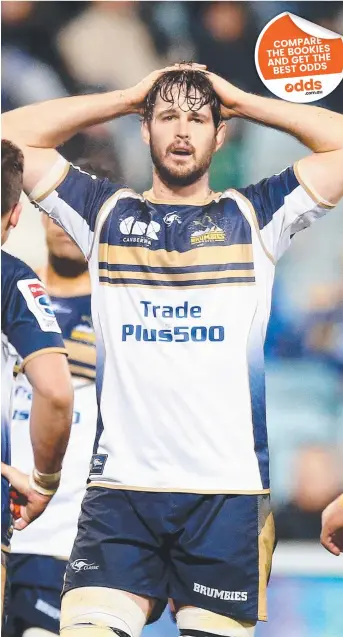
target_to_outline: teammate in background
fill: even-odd
[[[2,576],[2,610],[6,575],[6,560],[12,532],[12,520],[10,505],[9,482],[22,496],[19,518],[14,522],[14,528],[22,530],[42,513],[59,486],[62,462],[69,438],[72,413],[73,393],[66,357],[66,352],[58,325],[44,287],[33,271],[20,260],[2,251],[1,259],[2,343],[2,414],[1,430],[2,446],[1,452],[2,468],[1,486],[2,496],[1,508]],[[34,466],[29,477],[10,467],[10,426],[12,414],[13,372],[19,355],[22,360],[21,364],[33,388],[33,401],[30,433],[34,459]],[[2,180],[1,221],[1,244],[5,243],[11,229],[17,225],[21,208],[19,200],[22,189],[23,171],[23,156],[21,151],[9,141],[2,140],[1,176]]]
[[[323,546],[334,555],[339,556],[343,551],[343,494],[338,497],[325,508],[322,514],[322,530],[320,540]]]
[[[183,636],[252,637],[257,619],[266,620],[266,590],[274,542],[274,528],[269,499],[269,468],[265,413],[263,346],[269,315],[275,264],[291,242],[291,237],[335,205],[343,193],[343,117],[319,107],[289,103],[247,94],[198,65],[179,65],[152,74],[133,88],[104,94],[62,99],[21,108],[3,115],[3,130],[21,144],[25,153],[25,185],[31,196],[74,238],[88,260],[92,286],[92,313],[97,342],[98,427],[88,489],[82,504],[77,536],[67,569],[61,613],[61,634],[70,637],[105,637],[111,631],[122,637],[138,637],[145,623],[153,621],[161,614],[168,596],[174,600],[178,628]],[[154,166],[152,188],[142,195],[106,180],[96,179],[73,168],[53,149],[85,127],[130,113],[143,113],[142,134],[150,149]],[[214,153],[224,141],[226,117],[243,117],[291,133],[314,152],[282,172],[244,189],[212,193],[207,173]]]
[[[9,569],[11,584],[11,596],[5,633],[17,637],[24,635],[29,628],[40,628],[58,635],[59,629],[61,594],[65,569],[77,531],[77,521],[88,475],[96,427],[97,411],[95,388],[95,338],[91,320],[91,310],[90,281],[87,262],[79,249],[66,233],[47,216],[43,215],[48,251],[48,262],[38,273],[46,286],[69,356],[69,364],[74,386],[74,405],[73,424],[66,454],[64,459],[61,483],[58,491],[44,515],[33,526],[13,537],[9,559]],[[16,382],[12,428],[12,458],[14,464],[29,472],[32,466],[29,437],[29,421],[31,408],[32,390],[24,374],[19,374]],[[83,162],[76,162],[84,168],[102,176],[106,172],[100,167],[91,167]]]

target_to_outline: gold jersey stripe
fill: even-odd
[[[68,354],[67,349],[56,347],[47,347],[36,351],[32,353],[22,360],[19,371],[23,371],[24,368],[28,362],[37,357],[43,355],[47,354],[58,353],[66,355]]]
[[[153,267],[178,267],[233,263],[248,263],[253,261],[253,252],[251,244],[239,244],[227,246],[222,246],[200,247],[191,249],[185,252],[172,251],[168,251],[164,249],[152,250],[144,247],[127,245],[125,246],[117,246],[102,242],[99,246],[99,261],[111,264],[136,265],[147,265]]]
[[[232,495],[241,494],[252,495],[269,494],[271,489],[249,490],[219,489],[188,489],[168,487],[164,488],[160,487],[144,487],[128,485],[114,484],[110,482],[100,481],[92,481],[87,488],[94,487],[99,487],[120,490],[126,490],[144,492],[155,492],[178,493],[185,493],[205,495],[218,495],[223,494]]]
[[[143,192],[143,197],[150,202],[153,203],[165,205],[170,205],[175,206],[179,205],[186,206],[203,206],[208,204],[217,199],[219,199],[222,194],[221,192],[210,192],[207,198],[201,201],[195,199],[195,198],[185,201],[185,200],[181,202],[173,200],[161,199],[155,197],[151,189],[148,191]]]
[[[329,202],[320,197],[309,185],[305,183],[300,173],[300,160],[294,164],[294,172],[297,179],[300,184],[314,202],[322,207],[329,209],[333,208],[337,205]]]
[[[249,199],[247,198],[241,193],[233,189],[227,192],[231,192],[242,202],[247,205],[250,211],[252,216],[252,220],[261,246],[265,253],[268,259],[276,266],[276,261],[269,251],[267,249],[263,241],[261,234],[255,209]],[[240,208],[243,215],[249,223],[249,219],[246,214],[244,208]]]
[[[66,346],[69,358],[84,364],[91,365],[95,367],[96,361],[96,349],[94,345],[89,345],[82,343],[76,342],[69,339],[65,339],[64,342],[65,346]]]
[[[270,512],[261,531],[258,538],[258,554],[259,576],[258,601],[258,619],[261,621],[267,621],[267,586],[270,574],[275,540],[275,528],[273,514]]]
[[[11,553],[11,547],[9,546],[7,546],[3,544],[1,544],[1,551],[4,551],[6,553]]]
[[[70,167],[70,163],[65,160],[62,156],[58,156],[57,160],[47,175],[40,181],[29,195],[29,199],[37,202],[38,203],[42,201],[47,197],[63,182],[69,171]]]
[[[79,376],[84,378],[85,377],[91,380],[94,380],[96,376],[96,372],[94,367],[94,369],[90,369],[86,367],[73,364],[69,364],[69,368],[70,372],[73,376]]]
[[[237,270],[197,272],[176,274],[144,272],[120,271],[115,271],[104,269],[99,269],[99,277],[106,277],[112,280],[131,279],[136,282],[136,279],[159,281],[189,281],[219,279],[247,277],[254,277],[254,270]]]
[[[71,335],[73,340],[87,341],[90,345],[95,344],[96,340],[94,332],[82,332],[84,331],[74,329]]]

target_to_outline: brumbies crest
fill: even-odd
[[[224,229],[217,225],[217,224],[207,213],[200,219],[198,219],[192,222],[191,228],[192,232],[191,233],[190,240],[192,245],[200,245],[205,243],[216,242],[223,242],[226,238],[226,234]]]

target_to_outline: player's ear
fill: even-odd
[[[224,143],[226,134],[226,124],[223,120],[219,125],[216,132],[216,145],[215,152],[216,152],[221,148]]]
[[[18,223],[19,219],[22,209],[22,203],[18,202],[13,208],[10,215],[10,227],[15,228]]]
[[[150,145],[150,129],[149,122],[148,122],[145,120],[143,120],[141,126],[141,132],[143,141],[148,145]]]

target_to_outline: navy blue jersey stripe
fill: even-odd
[[[84,362],[80,360],[74,359],[69,357],[68,360],[69,364],[71,364],[77,366],[77,367],[86,368],[92,371],[94,371],[96,367],[94,363],[94,365]]]
[[[254,270],[254,262],[244,263],[236,263],[200,265],[196,266],[197,265],[178,267],[157,267],[145,265],[115,264],[109,264],[106,262],[99,262],[99,268],[111,271],[138,272],[142,272],[162,274],[183,274],[201,272],[226,271],[227,270]]]
[[[237,283],[255,283],[255,277],[238,277],[214,279],[199,279],[183,281],[174,281],[152,280],[146,280],[130,278],[119,278],[113,279],[101,276],[99,279],[100,283],[109,283],[113,285],[136,285],[163,286],[177,286],[181,287],[185,286],[204,285],[209,285]]]

